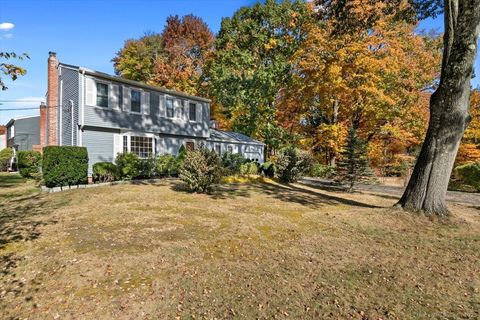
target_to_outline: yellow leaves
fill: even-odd
[[[273,38],[271,38],[264,46],[265,51],[267,52],[271,50],[276,48],[278,43],[277,39]]]

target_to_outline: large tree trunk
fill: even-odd
[[[404,209],[412,211],[419,211],[440,216],[447,216],[449,212],[445,203],[445,198],[449,180],[460,142],[470,118],[468,112],[470,93],[470,82],[473,70],[473,66],[477,50],[477,42],[480,29],[480,0],[445,0],[445,22],[444,49],[440,83],[438,88],[431,97],[430,106],[430,120],[425,140],[413,172],[407,187],[399,203]]]

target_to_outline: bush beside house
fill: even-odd
[[[13,155],[13,149],[11,148],[5,148],[1,150],[0,151],[0,171],[7,171],[9,167],[10,162]]]
[[[88,168],[88,153],[86,147],[56,146],[48,146],[43,148],[43,155],[42,168],[45,185],[48,187],[68,186],[88,183],[87,182]]]
[[[203,193],[209,191],[213,185],[219,183],[222,176],[222,169],[220,157],[213,151],[203,148],[191,151],[187,151],[184,161],[179,170],[179,177],[187,186],[190,191],[194,192]]]
[[[313,158],[306,152],[298,149],[292,146],[290,146],[280,150],[275,164],[276,170],[276,175],[280,181],[287,183],[295,182],[306,173],[310,171],[311,167],[313,164]]]
[[[115,163],[117,167],[118,178],[122,180],[130,180],[135,178],[139,176],[139,158],[136,154],[132,153],[119,153],[116,158]]]
[[[116,165],[110,162],[99,162],[93,165],[93,180],[96,182],[111,182],[116,180],[118,175],[117,174],[117,169]]]
[[[37,151],[19,151],[17,154],[17,165],[19,172],[23,177],[28,178],[40,179],[41,175],[41,166],[42,154]]]

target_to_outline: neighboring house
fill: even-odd
[[[228,151],[240,153],[246,157],[264,163],[264,144],[239,133],[223,132],[210,127],[210,100],[176,91],[148,85],[80,67],[59,63],[55,53],[50,52],[48,62],[48,80],[47,105],[40,106],[41,122],[40,145],[85,146],[88,150],[90,163],[89,172],[90,177],[93,163],[104,161],[113,162],[118,153],[132,152],[143,158],[153,155],[168,154],[176,155],[182,145],[190,149],[203,145],[221,154]]]
[[[6,141],[7,147],[15,148],[17,151],[32,150],[34,145],[38,145],[40,142],[40,138],[39,134],[40,130],[40,116],[31,116],[27,117],[18,117],[10,120],[6,125]]]
[[[2,125],[0,125],[0,150],[6,148],[7,144],[6,131],[6,127]]]

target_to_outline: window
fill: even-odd
[[[220,145],[216,145],[215,148],[215,152],[219,155],[221,155],[221,146]]]
[[[108,85],[103,83],[98,83],[96,84],[97,88],[96,105],[102,107],[108,107]]]
[[[166,101],[166,116],[169,118],[173,118],[174,116],[174,103],[173,99],[169,98],[167,98]]]
[[[151,137],[131,136],[130,139],[130,152],[131,152],[137,155],[141,158],[146,158],[152,155],[153,153],[153,138]]]
[[[229,145],[227,148],[227,150],[229,153],[233,153],[233,147]]]
[[[141,93],[140,91],[132,90],[131,91],[131,112],[141,113]]]
[[[189,103],[189,120],[192,121],[196,121],[196,113],[197,109],[196,108],[196,104],[194,103]]]
[[[193,151],[195,149],[195,145],[194,142],[188,141],[190,142],[186,142],[186,149],[190,151]]]

